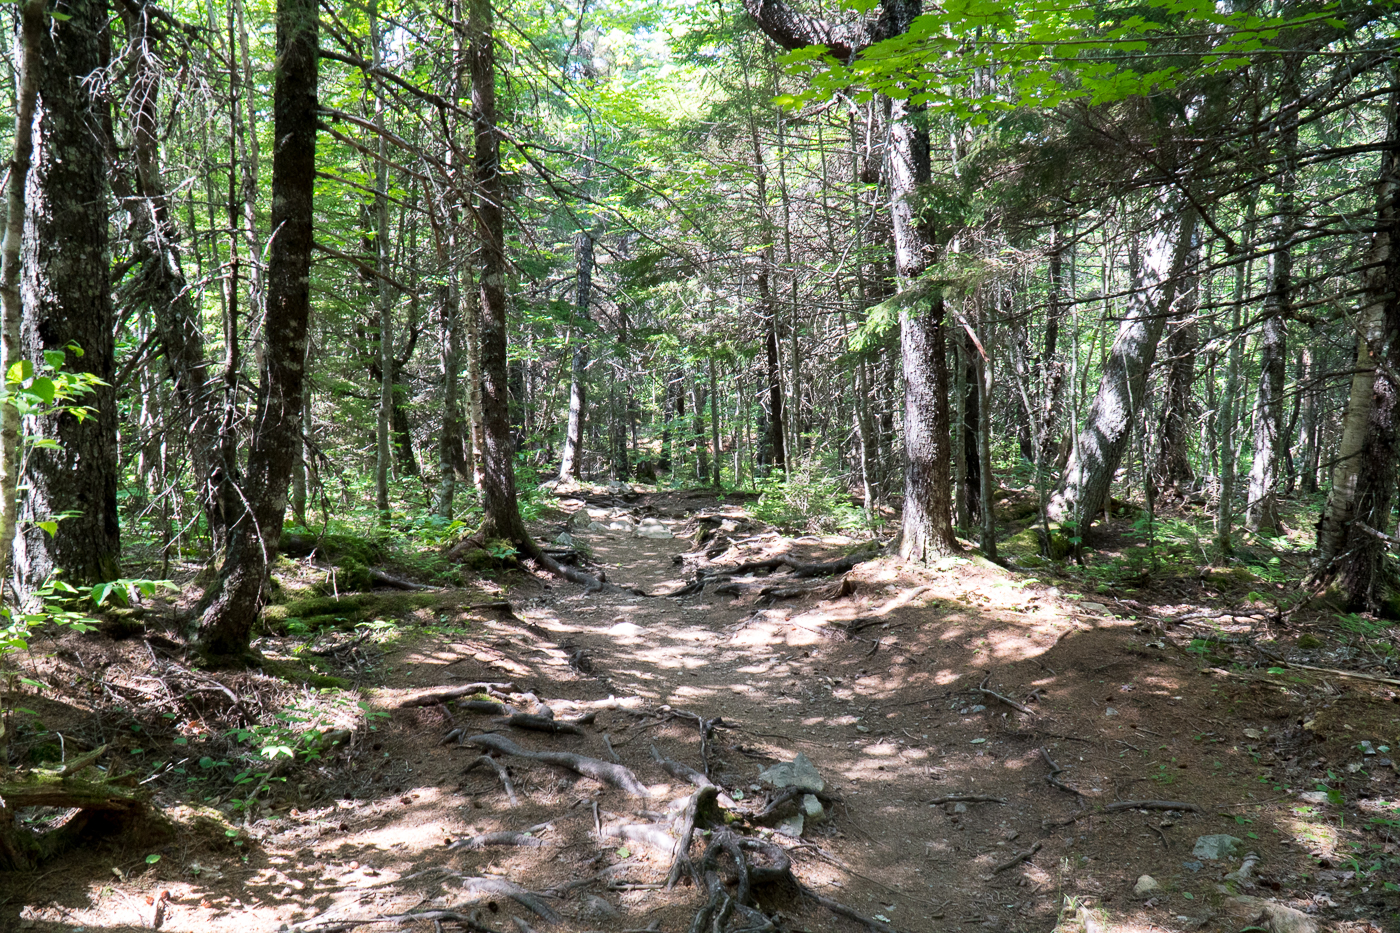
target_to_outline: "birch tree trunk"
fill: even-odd
[[[1176,297],[1196,219],[1194,209],[1175,205],[1175,196],[1163,192],[1164,209],[1145,233],[1141,260],[1135,264],[1132,292],[1113,345],[1103,366],[1103,376],[1063,474],[1046,508],[1050,520],[1070,524],[1083,534],[1108,502],[1112,481],[1127,447],[1134,419],[1142,404],[1146,383],[1162,331]]]
[[[1380,607],[1390,586],[1382,575],[1388,543],[1377,535],[1391,532],[1391,509],[1395,491],[1400,412],[1400,388],[1395,375],[1400,363],[1400,92],[1390,97],[1389,131],[1377,187],[1377,221],[1367,262],[1365,303],[1354,319],[1358,335],[1357,359],[1332,476],[1332,488],[1318,526],[1315,579],[1338,581],[1346,592],[1349,611],[1374,611]]]

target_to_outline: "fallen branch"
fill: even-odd
[[[1047,783],[1054,787],[1082,799],[1083,794],[1076,789],[1065,784],[1058,779],[1058,775],[1065,770],[1057,764],[1044,747],[1038,750],[1051,772],[1045,777]]]
[[[1174,810],[1200,813],[1205,812],[1200,806],[1190,803],[1180,801],[1160,800],[1130,800],[1110,803],[1105,806],[1105,812],[1110,812],[1136,809],[1141,810]]]
[[[1018,711],[1028,715],[1034,715],[1034,712],[1028,707],[1016,701],[1010,699],[985,687],[992,675],[988,673],[976,690],[982,694],[995,699],[1009,706]]]
[[[568,752],[537,752],[524,749],[505,737],[488,733],[463,740],[465,744],[502,754],[564,768],[584,776],[618,788],[634,796],[646,797],[650,794],[630,770],[623,766]]]
[[[853,921],[877,933],[897,933],[896,929],[889,924],[867,917],[854,909],[834,900],[819,894],[808,886],[799,884],[800,891],[828,910],[840,916]]]
[[[372,582],[385,586],[397,589],[411,591],[436,591],[442,588],[418,583],[393,576],[381,570],[374,568],[369,568],[368,573]]]
[[[479,682],[427,692],[403,701],[396,707],[401,709],[415,707],[437,705],[445,700],[492,692],[503,693],[510,693],[516,690],[514,683],[495,683]]]
[[[1042,843],[1037,840],[1029,849],[1016,853],[1009,859],[993,867],[992,874],[994,875],[1011,868],[1033,857],[1042,847]]]
[[[984,802],[988,803],[1005,804],[1005,799],[984,795],[962,794],[954,794],[938,797],[927,801],[927,805],[933,806],[949,803],[977,803]]]

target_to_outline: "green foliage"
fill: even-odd
[[[860,530],[870,527],[865,513],[852,503],[849,493],[821,460],[816,458],[803,458],[789,464],[790,469],[786,475],[776,469],[758,483],[760,497],[754,508],[754,517],[784,529],[823,532],[839,530]]]

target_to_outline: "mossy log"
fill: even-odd
[[[37,771],[16,775],[0,775],[0,871],[28,871],[88,840],[119,834],[125,841],[142,843],[159,841],[173,835],[170,825],[149,803],[146,795],[135,790],[103,783],[95,783],[48,771]],[[43,833],[37,833],[19,824],[17,818],[20,810],[34,807],[49,807],[72,810],[58,826]]]

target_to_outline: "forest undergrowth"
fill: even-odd
[[[617,485],[557,487],[531,501],[530,529],[554,557],[602,574],[616,587],[595,593],[532,572],[498,541],[430,547],[421,528],[378,537],[343,526],[288,534],[257,642],[261,666],[239,673],[200,670],[181,633],[188,606],[157,597],[103,619],[96,633],[46,632],[15,656],[3,687],[9,764],[34,772],[81,764],[89,781],[129,784],[161,813],[144,836],[102,836],[100,821],[86,828],[86,844],[34,871],[0,874],[0,927],[36,930],[551,930],[1164,930],[1375,931],[1400,929],[1400,630],[1381,619],[1339,612],[1299,588],[1308,565],[1302,535],[1319,503],[1290,501],[1283,538],[1239,538],[1231,562],[1214,556],[1207,516],[1188,508],[1149,518],[1128,504],[1084,542],[1083,562],[1046,557],[1026,492],[1000,496],[1001,565],[968,551],[923,569],[902,563],[845,511],[807,530],[797,501]],[[39,807],[17,811],[30,830],[53,832],[73,811]],[[1214,859],[1201,850],[1201,838],[1228,837]]]

